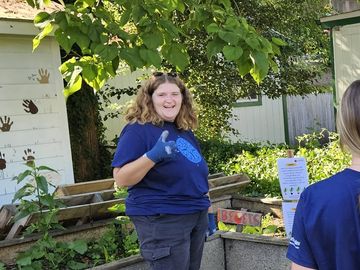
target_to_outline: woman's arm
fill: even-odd
[[[292,261],[291,270],[314,270],[316,269],[304,267],[297,264],[293,262]]]
[[[153,161],[145,156],[142,156],[136,160],[126,164],[124,166],[120,167],[115,167],[113,170],[113,176],[117,185],[120,187],[126,187],[134,185],[140,182],[147,173],[155,164]]]

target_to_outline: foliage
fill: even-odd
[[[273,236],[276,234],[283,234],[283,233],[280,228],[276,225],[274,225],[274,220],[273,216],[269,213],[268,213],[262,217],[261,224],[260,226],[255,226],[247,225],[243,226],[242,231],[240,232],[248,234],[265,235],[269,235]],[[218,225],[218,229],[222,231],[225,231],[236,232],[237,228],[237,225],[227,224],[226,224],[219,220]]]
[[[14,195],[13,202],[20,200],[20,202],[17,206],[17,212],[15,216],[16,221],[36,213],[40,217],[25,230],[29,233],[36,232],[46,233],[49,229],[62,228],[59,224],[56,216],[59,208],[63,204],[58,200],[54,200],[55,192],[49,193],[49,186],[53,186],[46,178],[43,174],[44,172],[49,171],[57,173],[55,170],[45,166],[36,167],[33,159],[26,162],[28,169],[21,173],[12,180],[17,180],[17,184],[24,184]]]
[[[80,48],[81,55],[73,57],[62,64],[60,69],[67,84],[63,94],[67,97],[80,89],[83,80],[93,88],[99,90],[108,79],[115,76],[120,61],[124,61],[132,69],[153,66],[159,68],[164,61],[183,71],[189,64],[190,60],[187,49],[180,40],[188,38],[189,29],[197,29],[207,31],[207,44],[206,49],[209,60],[218,53],[222,52],[226,59],[235,63],[241,76],[250,74],[258,84],[267,74],[270,68],[277,69],[277,65],[273,58],[281,53],[279,47],[286,45],[284,41],[276,37],[269,40],[259,34],[255,28],[248,24],[245,18],[236,13],[229,0],[205,1],[188,0],[166,1],[112,1],[78,0],[73,4],[66,4],[63,10],[52,13],[41,12],[35,17],[34,24],[42,30],[33,40],[34,50],[39,45],[42,39],[55,29],[55,36],[61,47],[68,53],[75,47]],[[50,4],[52,0],[26,0],[31,6],[38,7],[42,4]],[[180,17],[186,18],[181,25],[174,24],[173,19]]]
[[[252,196],[273,196],[271,197],[281,196],[280,186],[278,178],[277,165],[277,159],[281,157],[286,157],[286,151],[288,147],[285,145],[277,146],[265,146],[254,152],[244,151],[230,160],[226,165],[222,166],[222,171],[229,175],[242,172],[247,174],[250,178],[251,182],[243,191]],[[315,132],[298,138],[301,143],[295,151],[295,156],[300,156],[305,158],[307,162],[307,168],[309,176],[309,182],[313,183],[329,177],[337,172],[342,170],[350,165],[350,155],[342,151],[339,145],[339,139],[337,134],[333,132],[328,132],[322,131],[318,133]],[[328,143],[322,142],[324,134],[328,134]],[[323,143],[320,146],[319,141]]]
[[[44,233],[46,234],[34,244],[32,248],[22,253],[17,257],[16,262],[17,266],[21,269],[35,269],[33,270],[42,269],[86,269],[87,265],[85,262],[79,261],[79,256],[86,252],[88,247],[86,242],[82,240],[79,240],[71,242],[58,242],[53,239],[48,233]]]
[[[277,37],[287,41],[288,45],[282,48],[280,55],[276,56],[275,61],[279,68],[278,72],[271,70],[259,86],[249,75],[241,76],[235,64],[231,61],[227,61],[223,54],[218,54],[209,61],[206,52],[206,48],[208,40],[206,32],[198,29],[192,29],[189,34],[189,38],[183,40],[192,61],[189,66],[182,74],[193,93],[199,109],[199,128],[196,132],[199,138],[207,140],[225,136],[230,132],[234,132],[228,120],[233,116],[233,105],[239,98],[246,98],[255,94],[262,94],[274,99],[283,95],[305,95],[311,93],[319,93],[329,90],[329,87],[323,86],[317,82],[322,73],[329,69],[329,54],[328,47],[329,37],[317,23],[318,19],[330,11],[328,1],[320,0],[313,1],[283,0],[264,1],[250,0],[237,0],[232,2],[238,15],[246,17],[250,24],[255,27],[258,32],[267,37]]]
[[[273,224],[274,222],[274,218],[270,215],[272,214],[268,213],[262,217],[261,224],[260,226],[253,226],[247,225],[243,227],[242,232],[243,233],[261,235],[268,235],[273,236],[277,233],[283,233],[278,226]]]
[[[260,149],[261,145],[257,143],[237,142],[233,143],[227,140],[215,139],[210,140],[200,140],[200,147],[203,155],[208,165],[210,174],[221,172],[223,167],[234,157],[238,154],[240,154],[244,151],[248,151],[248,152],[252,153]]]

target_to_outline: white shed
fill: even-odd
[[[66,108],[64,98],[62,94],[63,84],[62,78],[58,68],[60,64],[60,49],[53,37],[45,38],[36,51],[32,52],[32,39],[39,32],[33,25],[33,19],[38,10],[34,10],[23,1],[15,0],[1,0],[0,5],[0,206],[11,202],[14,194],[19,187],[12,178],[27,168],[24,164],[28,160],[35,159],[36,165],[45,165],[57,170],[59,175],[52,173],[47,175],[49,180],[56,185],[74,182]]]
[[[354,11],[340,14],[327,17],[321,18],[321,22],[324,27],[330,30],[331,35],[333,64],[335,84],[335,95],[337,103],[338,103],[342,95],[351,82],[360,78],[360,10],[356,10]]]

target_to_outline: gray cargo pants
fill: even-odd
[[[140,243],[140,250],[143,257],[150,265],[150,269],[155,270],[198,270],[200,266],[208,223],[207,209],[193,214],[173,215],[175,214],[163,214],[147,216],[129,216],[134,224],[137,232]]]

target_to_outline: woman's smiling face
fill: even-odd
[[[182,96],[181,92],[179,88],[176,84],[166,82],[160,85],[159,85],[152,95],[152,101],[156,112],[164,121],[168,121],[173,122],[178,114],[180,110],[182,103]]]

